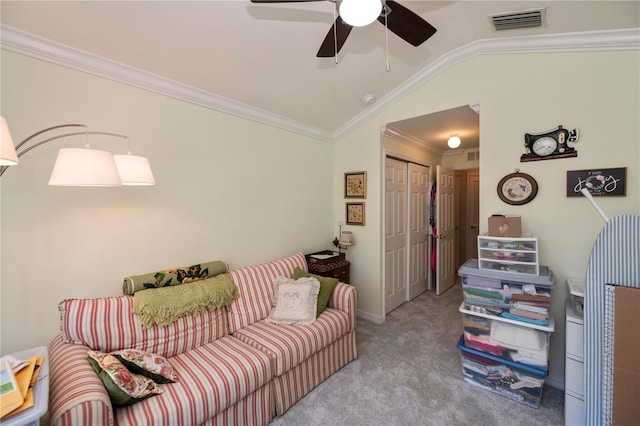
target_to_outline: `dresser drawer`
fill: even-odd
[[[582,360],[583,358],[584,347],[583,332],[583,324],[578,324],[567,320],[566,325],[566,354],[571,357],[575,359]]]
[[[578,396],[584,396],[584,366],[583,362],[577,361],[566,357],[565,370],[565,390],[574,394]]]
[[[565,395],[565,422],[566,426],[584,426],[585,422],[584,401],[570,395]]]
[[[343,268],[336,269],[328,273],[328,276],[330,276],[337,279],[342,282],[348,282],[347,269],[346,267],[341,267]]]

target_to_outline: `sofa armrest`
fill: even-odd
[[[344,312],[348,314],[350,322],[350,331],[355,329],[356,319],[357,291],[355,287],[342,282],[338,282],[332,293],[328,306]]]
[[[49,417],[50,425],[114,425],[114,417],[112,405],[108,394],[102,382],[89,363],[87,357],[90,347],[79,344],[64,343],[59,334],[52,342],[49,349],[50,363],[50,394]]]

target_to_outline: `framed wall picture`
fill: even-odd
[[[358,172],[346,172],[344,180],[344,198],[359,198],[366,199],[366,171],[360,171]]]
[[[566,192],[566,197],[577,196],[582,196],[581,189],[586,188],[592,196],[626,196],[626,167],[622,168],[594,169],[567,171]]]
[[[346,225],[365,225],[365,203],[361,202],[357,203],[346,203]]]

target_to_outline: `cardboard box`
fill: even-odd
[[[638,362],[640,358],[640,306],[640,289],[621,286],[617,286],[615,290],[614,339],[613,403],[613,425],[627,425],[636,424],[640,418],[640,406],[637,401],[640,393],[640,366]]]
[[[493,215],[488,218],[488,235],[498,237],[521,237],[521,217],[512,215]]]

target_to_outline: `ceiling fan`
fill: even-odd
[[[418,15],[395,1],[388,0],[251,0],[252,3],[282,3],[316,1],[330,1],[335,3],[339,14],[320,47],[316,57],[335,57],[346,41],[349,34],[354,26],[364,26],[377,20],[402,39],[414,46],[418,46],[435,34],[437,30],[430,24]]]

